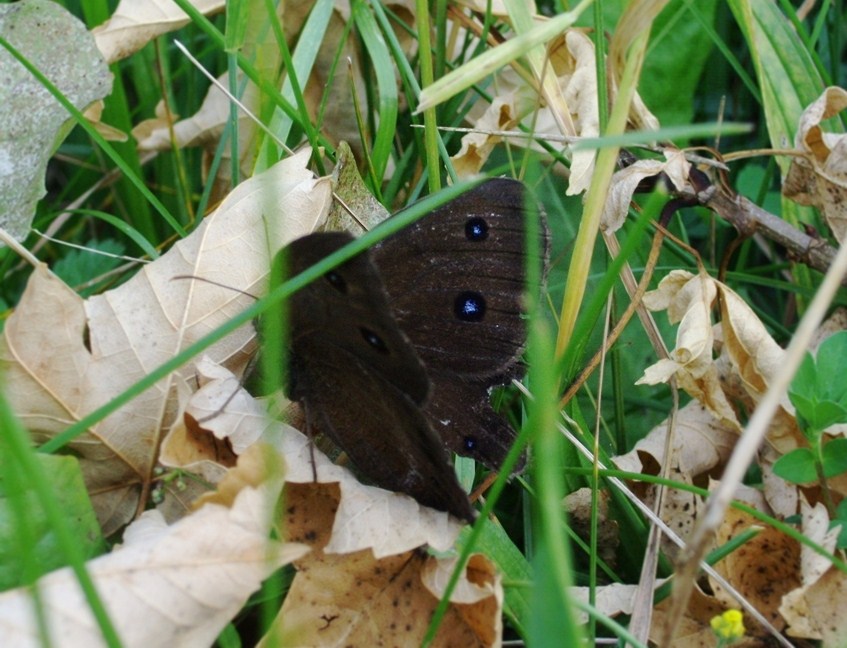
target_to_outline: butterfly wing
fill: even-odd
[[[288,314],[292,348],[296,349],[299,339],[312,334],[324,337],[330,345],[358,358],[363,368],[372,373],[378,373],[417,404],[424,404],[429,392],[429,380],[419,358],[398,326],[388,307],[382,281],[367,254],[359,254],[297,292],[290,298]],[[281,252],[290,277],[307,269],[353,240],[351,235],[341,232],[311,234],[294,241]],[[290,374],[292,398],[300,398],[296,362]]]
[[[425,368],[391,314],[379,275],[366,252],[357,256],[295,293],[289,301],[290,351],[290,396],[303,402],[309,417],[342,449],[365,477],[382,488],[406,493],[423,504],[471,521],[475,518],[466,495],[457,480],[445,448],[420,409],[430,390]],[[314,234],[294,242],[285,249],[291,274],[300,272],[352,240],[346,233]]]
[[[488,400],[489,388],[503,384],[519,373],[519,357],[525,345],[526,332],[523,311],[525,288],[525,213],[528,203],[524,185],[512,179],[490,179],[373,248],[373,258],[383,278],[393,314],[426,366],[434,386],[426,410],[448,447],[457,453],[477,459],[492,468],[499,467],[516,433],[493,412]],[[540,263],[545,263],[548,242],[545,224],[539,210],[542,234]],[[490,442],[480,444],[479,440],[490,438]]]

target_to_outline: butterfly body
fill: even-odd
[[[291,296],[288,307],[290,334],[289,397],[303,403],[308,419],[345,451],[360,472],[376,485],[413,496],[419,502],[469,521],[475,516],[452,468],[447,449],[476,459],[497,470],[514,439],[515,433],[491,408],[488,390],[520,374],[519,357],[526,339],[522,311],[525,288],[524,186],[515,180],[495,179],[479,185],[410,226],[344,263]],[[352,240],[348,233],[319,233],[296,240],[283,251],[292,277]],[[546,255],[547,235],[542,223],[541,254]]]

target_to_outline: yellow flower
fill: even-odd
[[[730,609],[718,616],[713,617],[710,622],[711,628],[719,639],[731,641],[743,637],[745,630],[743,623],[743,616],[740,610]]]

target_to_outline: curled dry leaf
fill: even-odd
[[[236,188],[225,202],[192,233],[122,286],[84,301],[42,266],[35,270],[15,312],[8,318],[0,339],[0,360],[7,397],[37,443],[46,441],[118,395],[149,372],[254,302],[250,297],[201,281],[172,279],[178,275],[194,275],[255,294],[265,290],[271,255],[289,240],[311,231],[326,213],[330,197],[329,181],[316,179],[305,167],[308,151],[280,163]],[[115,531],[135,514],[141,486],[151,479],[161,435],[172,425],[180,402],[194,389],[194,367],[190,364],[155,385],[69,444],[79,458],[99,521],[107,535]],[[253,326],[247,325],[213,345],[205,353],[240,374],[255,344]]]
[[[705,476],[724,465],[731,453],[738,436],[736,428],[721,423],[699,401],[693,400],[677,411],[670,457],[665,456],[666,437],[669,433],[667,420],[657,426],[628,453],[614,458],[615,465],[626,471],[658,475],[661,471],[661,466],[670,465],[668,477],[683,484],[702,483]],[[672,488],[665,490],[659,515],[662,520],[684,540],[688,538],[704,506],[703,499],[690,491]],[[656,488],[645,485],[643,499],[652,507],[656,496]],[[667,538],[663,538],[663,550],[674,557],[679,550],[678,546]]]
[[[269,541],[272,513],[282,485],[282,474],[262,469],[261,450],[257,448],[243,458],[228,484],[239,481],[240,485],[171,526],[167,526],[156,511],[148,511],[127,529],[122,547],[91,561],[86,565],[123,643],[127,648],[154,646],[209,646],[266,578],[280,566],[297,559],[310,551],[306,545]],[[38,580],[39,597],[46,610],[43,620],[56,646],[100,646],[103,638],[71,570],[65,567]],[[19,647],[42,646],[29,587],[0,594],[0,632],[6,644]]]
[[[106,60],[110,64],[127,57],[139,50],[152,40],[161,35],[178,29],[189,23],[189,18],[173,0],[121,0],[110,19],[92,30],[98,47]],[[211,14],[224,8],[225,0],[192,0],[191,4],[202,14]]]
[[[492,646],[499,645],[502,634],[502,621],[503,591],[500,576],[492,562],[482,554],[474,554],[469,559],[463,578],[459,580],[450,599],[459,615],[467,626],[472,630],[472,635],[482,646]],[[438,600],[446,594],[446,586],[457,565],[457,559],[437,559],[430,556],[425,562],[421,572],[421,580],[425,588]]]
[[[437,590],[451,564],[427,556],[416,549],[426,544],[443,552],[451,548],[462,526],[445,513],[422,507],[413,498],[360,484],[347,469],[333,464],[298,431],[257,414],[255,409],[232,405],[250,397],[242,390],[237,395],[224,388],[216,390],[218,401],[208,402],[199,391],[189,399],[188,411],[195,411],[194,399],[202,400],[206,408],[219,408],[218,416],[202,423],[202,428],[215,426],[216,432],[201,429],[208,437],[221,435],[229,421],[248,439],[260,434],[263,441],[271,444],[286,467],[282,526],[290,540],[310,544],[314,555],[297,564],[298,571],[271,636],[287,645],[320,646],[339,641],[354,645],[370,645],[392,638],[399,644],[419,644],[438,599],[429,589]],[[502,591],[491,564],[482,557],[474,557],[467,569],[440,635],[461,645],[496,645],[501,635]],[[202,366],[203,374],[217,376],[207,384],[222,386],[236,381],[223,370]],[[213,496],[201,499],[216,501],[230,491],[224,482]],[[202,445],[209,451],[203,461],[215,463],[215,447]],[[177,448],[184,440],[173,439]]]
[[[847,233],[847,135],[840,133],[826,133],[821,127],[821,122],[836,115],[847,107],[847,91],[839,87],[828,87],[817,100],[808,106],[801,115],[795,137],[795,148],[805,155],[793,158],[783,188],[784,195],[803,205],[811,205],[819,209],[826,219],[837,241],[843,242]]]
[[[668,381],[671,376],[676,376],[679,385],[695,398],[704,404],[723,425],[740,428],[734,409],[721,388],[721,382],[713,356],[714,338],[711,320],[711,306],[717,293],[716,282],[706,275],[693,275],[685,271],[675,270],[662,280],[656,290],[645,295],[644,303],[651,310],[666,310],[671,323],[679,323],[676,344],[668,359],[662,359],[646,369],[644,375],[636,384],[655,384]]]
[[[468,116],[469,122],[481,132],[469,134],[462,139],[462,148],[453,158],[455,168],[462,178],[477,174],[496,144],[503,140],[503,136],[486,134],[485,131],[514,130],[518,124],[523,124],[534,133],[553,133],[570,137],[599,137],[599,112],[596,102],[596,58],[593,43],[582,31],[571,29],[549,43],[547,50],[550,67],[555,75],[562,106],[566,106],[575,131],[562,133],[550,107],[537,108],[537,93],[512,69],[503,70],[496,76],[492,103],[476,101]],[[568,190],[569,195],[579,194],[588,188],[594,168],[594,150],[574,151]],[[639,99],[634,104],[632,120],[653,124],[658,129],[658,123]],[[544,149],[525,137],[511,137],[507,140],[515,146],[531,146],[542,153]]]
[[[167,112],[164,102],[157,104],[154,118],[143,120],[131,130],[140,151],[167,151],[173,148],[202,147],[204,151],[202,173],[207,174],[219,145],[220,136],[231,119],[231,101],[226,93],[215,85],[210,85],[206,95],[198,111],[186,118],[179,120],[178,116]],[[255,159],[255,133],[257,128],[253,119],[243,111],[238,110],[238,160],[241,177],[250,177],[254,169]],[[231,167],[232,147],[225,147],[216,177],[212,195],[215,199],[232,185]],[[253,82],[247,82],[238,100],[254,113],[258,110],[261,95]],[[217,79],[225,86],[229,82],[225,73]]]
[[[615,173],[611,180],[609,191],[601,218],[601,226],[608,234],[617,231],[624,223],[633,194],[641,181],[649,177],[655,177],[664,173],[677,191],[682,191],[686,184],[691,164],[686,160],[682,151],[674,150],[665,150],[665,161],[646,159],[637,161],[633,164]]]
[[[733,403],[746,404],[751,410],[763,395],[772,379],[781,369],[783,351],[771,337],[751,308],[733,291],[723,284],[703,274],[694,275],[686,271],[675,270],[662,280],[658,288],[644,296],[645,305],[652,310],[666,310],[671,323],[679,322],[676,346],[669,359],[661,360],[647,369],[638,383],[655,384],[676,376],[681,387],[708,408],[723,425],[735,427],[740,433],[741,427]],[[770,428],[767,439],[781,454],[796,447],[803,440],[793,415],[793,409],[786,395]],[[721,322],[712,329],[711,308],[718,293],[721,310]],[[714,358],[718,350],[722,353],[720,363]],[[717,340],[724,341],[718,349]]]
[[[312,446],[310,441],[298,431],[285,425],[275,429],[271,428],[265,438],[274,438],[286,459],[289,470],[286,479],[289,484],[315,485],[315,473],[319,484],[337,483],[339,490],[338,501],[335,506],[331,536],[324,547],[326,553],[350,553],[369,548],[378,558],[397,554],[426,544],[440,551],[446,551],[452,546],[461,528],[461,524],[446,513],[422,506],[408,496],[361,484],[347,469],[336,465]]]
[[[646,437],[638,441],[630,452],[614,458],[615,463],[620,469],[635,472],[647,472],[651,474],[659,474],[658,468],[668,461],[677,466],[680,472],[696,480],[724,463],[728,458],[737,440],[737,431],[735,427],[722,425],[703,405],[696,401],[691,401],[677,412],[671,458],[665,458],[665,440],[668,433],[668,421],[663,422],[651,430]]]

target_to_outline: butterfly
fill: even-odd
[[[520,181],[501,178],[487,180],[342,264],[293,294],[288,300],[288,396],[304,405],[308,426],[314,425],[339,446],[366,479],[382,488],[407,494],[422,504],[473,522],[474,511],[452,468],[450,451],[472,458],[495,470],[500,467],[514,440],[516,432],[491,408],[489,390],[522,375],[520,357],[525,345],[526,249],[525,218],[538,218],[540,234],[538,264],[545,268],[549,239],[543,215]],[[295,276],[353,240],[348,232],[315,233],[295,240],[278,253],[275,263],[285,266],[285,276]]]

